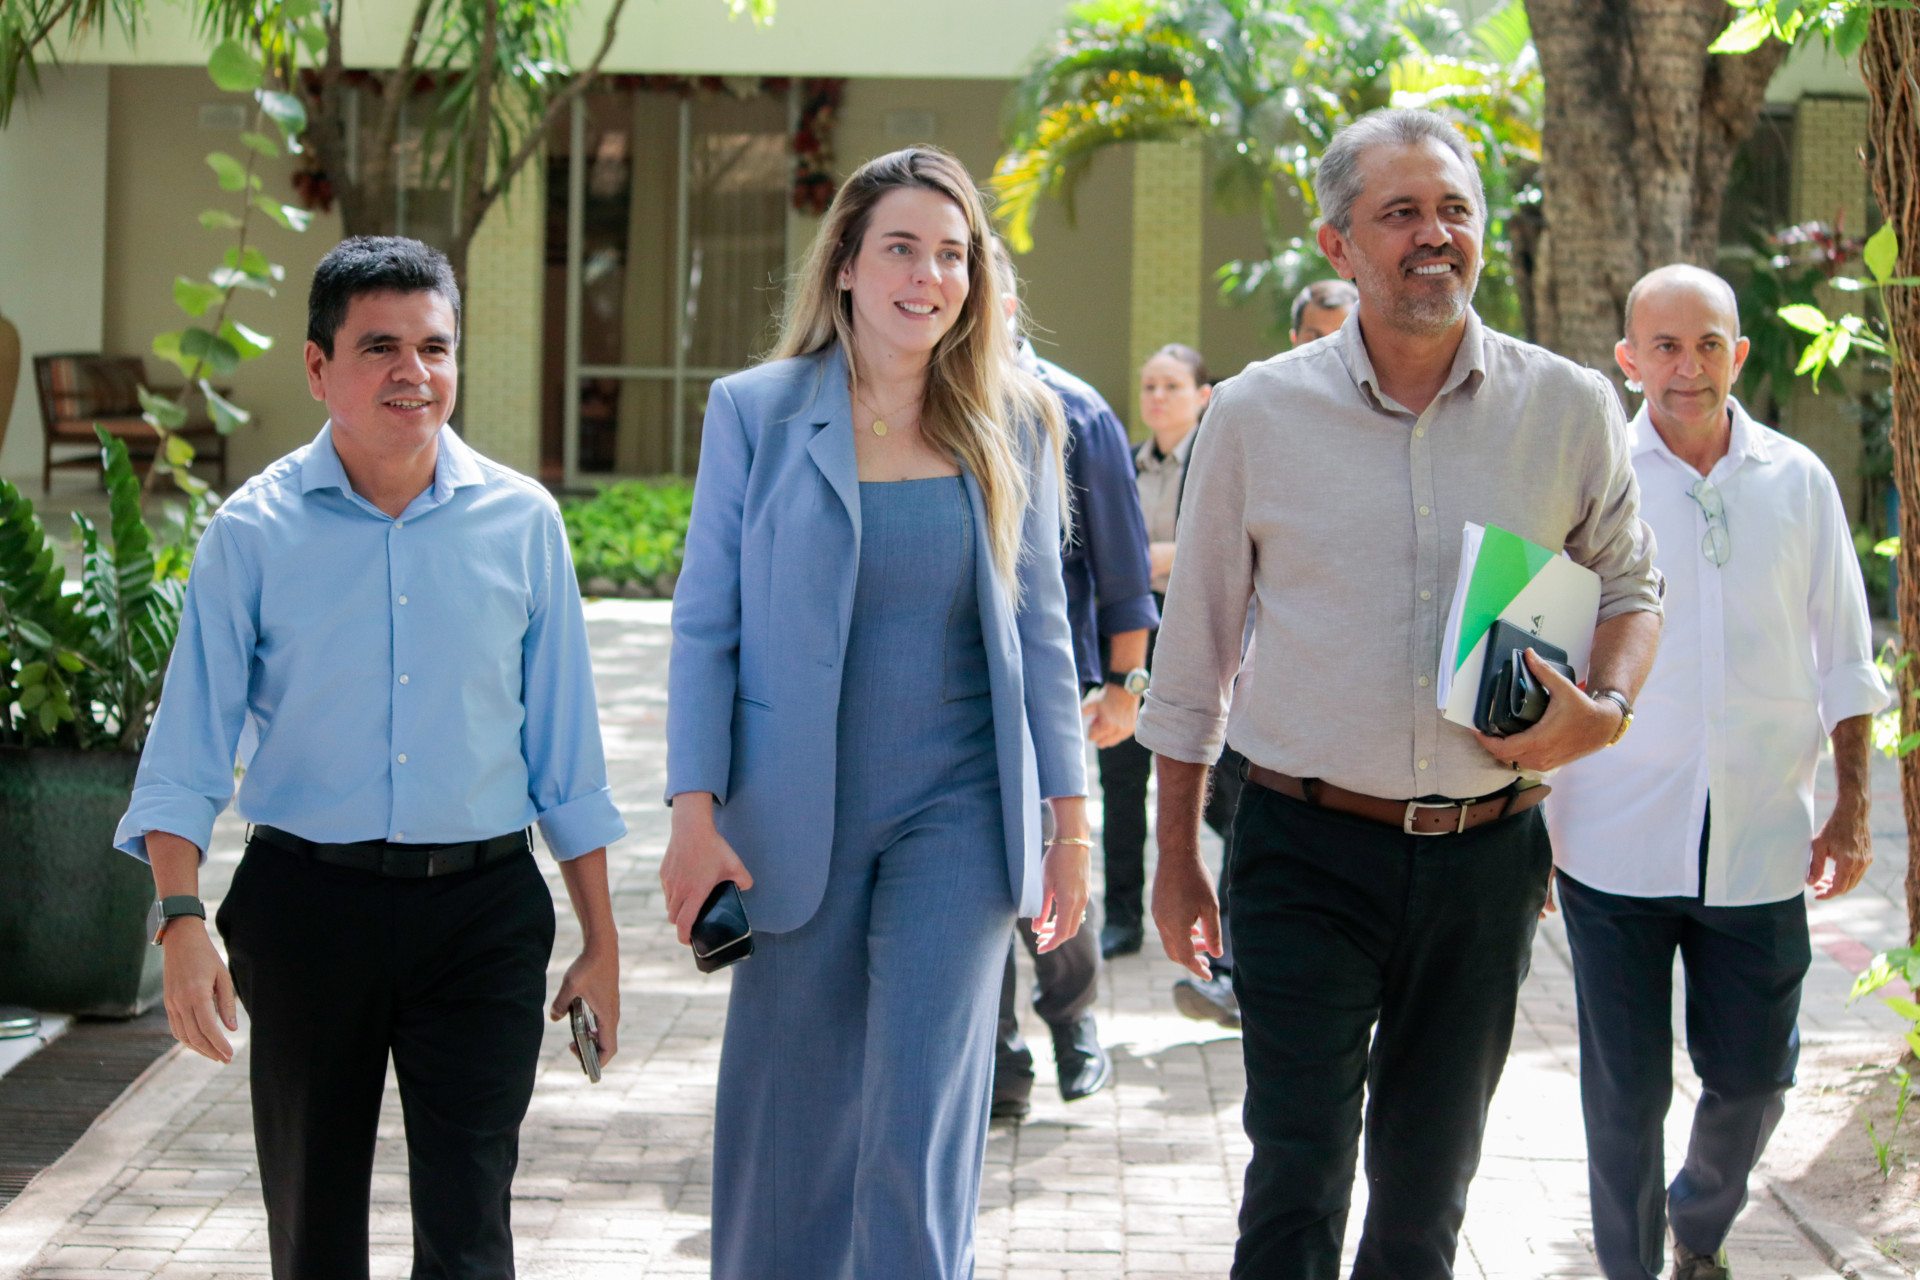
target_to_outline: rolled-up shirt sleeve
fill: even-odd
[[[235,790],[236,753],[247,710],[247,696],[258,623],[259,585],[227,522],[216,516],[202,537],[187,584],[177,636],[164,681],[162,698],[143,748],[129,807],[115,831],[114,848],[147,862],[146,834],[158,830],[193,842],[204,860],[215,820],[231,801]]]
[[[1602,582],[1598,621],[1637,611],[1660,613],[1663,588],[1660,573],[1654,566],[1655,542],[1651,529],[1641,520],[1638,486],[1633,469],[1626,421],[1612,384],[1597,372],[1587,371],[1594,400],[1592,412],[1605,423],[1605,431],[1594,433],[1581,484],[1580,509],[1564,546],[1570,558],[1597,573]]]
[[[1253,585],[1254,553],[1246,527],[1246,468],[1231,381],[1217,390],[1191,453],[1176,535],[1176,552],[1149,686],[1136,730],[1136,740],[1155,753],[1189,763],[1213,764],[1224,746],[1230,691],[1241,662]]]
[[[607,845],[626,835],[626,826],[614,803],[608,785],[583,608],[564,527],[556,508],[544,522],[546,565],[525,635],[523,653],[523,696],[526,712],[521,739],[528,770],[528,791],[542,835],[556,860],[567,861]]]
[[[1830,474],[1822,468],[1813,498],[1815,533],[1810,565],[1808,615],[1819,694],[1820,713],[1825,732],[1830,735],[1842,720],[1880,712],[1892,699],[1874,660],[1871,625],[1865,587],[1840,494]]]

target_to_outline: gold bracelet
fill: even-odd
[[[1082,837],[1055,837],[1047,842],[1049,846],[1054,845],[1065,845],[1083,847],[1091,849],[1094,843],[1090,838]]]

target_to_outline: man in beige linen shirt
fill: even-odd
[[[1160,756],[1159,863],[1152,910],[1168,955],[1203,976],[1218,947],[1218,906],[1197,850],[1204,772],[1228,740],[1249,762],[1231,845],[1236,994],[1242,1007],[1251,1143],[1234,1277],[1330,1276],[1337,1271],[1365,1097],[1370,1199],[1354,1277],[1449,1277],[1489,1099],[1501,1073],[1551,859],[1535,790],[1516,791],[1516,769],[1549,770],[1611,743],[1650,665],[1659,630],[1659,590],[1614,390],[1599,374],[1484,328],[1469,306],[1480,263],[1485,201],[1471,154],[1455,129],[1431,113],[1387,110],[1363,118],[1334,138],[1317,173],[1321,248],[1362,299],[1338,335],[1257,364],[1218,389],[1193,453],[1160,643],[1137,738]],[[1433,684],[1466,521],[1496,525],[1569,555],[1601,576],[1602,597],[1587,692],[1536,666],[1554,696],[1540,725],[1506,740],[1481,737],[1441,719]],[[1249,668],[1239,671],[1248,599],[1255,600],[1256,640]]]

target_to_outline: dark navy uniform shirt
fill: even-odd
[[[1116,634],[1159,627],[1160,618],[1151,590],[1151,566],[1146,528],[1138,497],[1132,453],[1126,431],[1102,397],[1089,384],[1034,354],[1030,344],[1021,344],[1021,365],[1042,380],[1062,401],[1067,430],[1065,466],[1073,503],[1073,538],[1063,552],[1063,570],[1076,665],[1083,687],[1092,688],[1105,680],[1103,639]]]

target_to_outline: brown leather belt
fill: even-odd
[[[1393,800],[1355,793],[1318,779],[1301,779],[1248,762],[1245,772],[1247,780],[1296,800],[1402,829],[1407,834],[1429,836],[1456,834],[1536,806],[1552,789],[1543,783],[1520,791],[1517,784],[1485,797],[1443,804],[1424,803],[1416,800]]]

